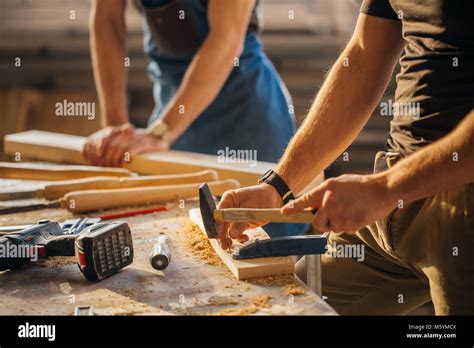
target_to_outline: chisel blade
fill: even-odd
[[[36,190],[32,190],[28,191],[14,191],[0,192],[0,201],[14,200],[27,199],[36,198]]]
[[[0,215],[10,214],[24,212],[32,211],[51,208],[60,208],[60,202],[58,201],[51,201],[53,202],[34,204],[32,204],[20,206],[14,206],[4,207],[0,208]]]

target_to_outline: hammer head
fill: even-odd
[[[213,214],[215,209],[216,209],[216,205],[209,188],[207,184],[205,183],[199,187],[199,192],[200,210],[205,230],[209,238],[217,238],[218,225],[214,218]]]

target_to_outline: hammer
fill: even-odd
[[[238,259],[283,256],[304,255],[306,260],[307,282],[308,287],[321,296],[321,271],[320,254],[326,253],[327,243],[325,236],[317,235],[308,235],[306,236],[297,236],[272,238],[265,240],[257,240],[244,245],[234,254],[234,258]],[[310,210],[295,214],[289,215],[282,215],[279,209],[228,208],[224,209],[217,209],[215,202],[208,185],[205,183],[200,186],[199,190],[200,210],[206,233],[210,239],[217,238],[220,227],[219,222],[248,222],[253,221],[287,223],[311,223],[313,219],[315,211]]]

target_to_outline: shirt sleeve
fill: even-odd
[[[389,1],[390,0],[364,0],[362,4],[360,9],[360,13],[373,16],[380,17],[393,20],[399,20],[399,19],[396,13],[393,9]]]

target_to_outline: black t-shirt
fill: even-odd
[[[401,69],[397,76],[397,87],[393,111],[394,117],[391,123],[391,131],[387,143],[389,150],[407,154],[449,133],[474,107],[474,0],[364,0],[360,11],[364,14],[402,21],[402,33],[406,43],[400,62]]]

